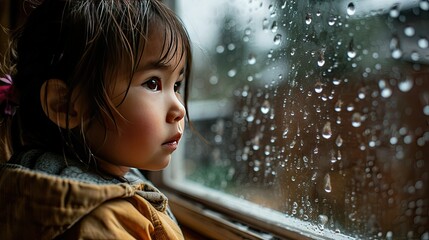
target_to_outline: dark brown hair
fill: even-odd
[[[73,90],[78,89],[86,104],[88,121],[99,121],[106,126],[106,120],[115,122],[113,115],[116,108],[109,99],[108,90],[119,73],[127,73],[130,81],[140,61],[146,41],[155,31],[163,36],[163,50],[160,54],[160,61],[168,62],[177,54],[186,58],[184,97],[185,108],[187,108],[188,84],[192,60],[190,41],[187,33],[182,23],[174,13],[158,0],[45,0],[32,11],[24,25],[14,35],[9,55],[10,71],[14,81],[13,87],[19,103],[18,111],[8,125],[6,120],[1,129],[3,133],[9,132],[9,136],[1,140],[6,143],[3,153],[18,151],[24,147],[35,147],[58,152],[66,152],[76,154],[82,159],[87,159],[90,152],[84,141],[84,125],[81,123],[80,129],[60,128],[45,115],[41,107],[40,88],[47,79],[56,78],[63,80],[69,88],[69,107]]]

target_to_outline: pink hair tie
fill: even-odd
[[[9,115],[7,116],[12,116],[15,114],[16,110],[16,106],[15,102],[12,98],[13,92],[13,88],[12,83],[13,83],[12,79],[10,75],[6,75],[4,78],[0,78],[0,81],[6,84],[7,85],[1,85],[0,88],[0,114]]]

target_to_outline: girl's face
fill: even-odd
[[[106,130],[102,125],[95,121],[89,125],[86,137],[93,153],[98,161],[98,166],[112,175],[122,176],[131,167],[147,170],[160,170],[166,167],[171,159],[171,155],[176,149],[183,133],[185,110],[179,90],[184,79],[186,56],[182,57],[177,53],[167,64],[158,62],[163,45],[162,38],[157,34],[148,39],[137,70],[134,75],[127,93],[128,82],[126,77],[118,77],[110,96],[119,114],[114,113],[118,129],[110,123]]]

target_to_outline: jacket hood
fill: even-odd
[[[16,238],[20,231],[33,232],[35,236],[42,236],[47,239],[51,239],[59,235],[69,228],[80,219],[97,207],[103,203],[112,199],[130,197],[136,194],[140,195],[150,202],[157,210],[162,211],[166,210],[167,200],[158,190],[151,186],[143,183],[132,185],[126,183],[112,184],[92,184],[55,176],[36,171],[14,164],[5,164],[0,166],[0,236],[7,236]]]

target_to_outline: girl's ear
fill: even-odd
[[[80,110],[75,106],[76,101],[71,100],[69,103],[68,99],[70,95],[68,87],[63,80],[57,79],[49,79],[42,84],[40,91],[40,99],[43,110],[47,117],[56,124],[60,127],[64,129],[70,129],[74,128],[78,126],[80,122]]]

